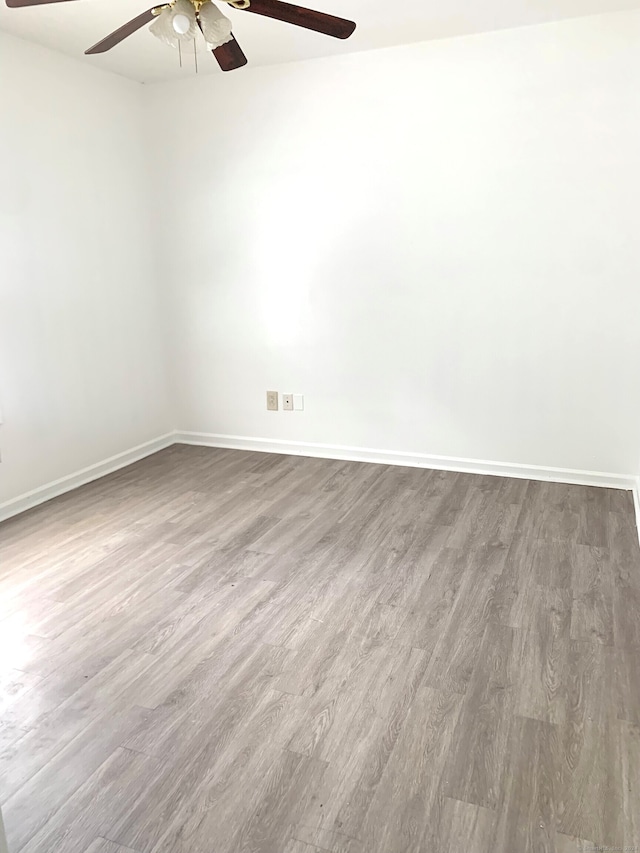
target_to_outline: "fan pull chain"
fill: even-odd
[[[182,68],[182,64],[181,47],[181,42],[182,41],[178,40],[178,44],[179,62],[179,67]]]
[[[194,37],[193,46],[194,44],[194,55],[195,73],[198,74],[198,70],[197,51],[196,41]]]

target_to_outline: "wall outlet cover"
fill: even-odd
[[[267,401],[267,411],[278,411],[278,392],[274,391],[266,391]]]
[[[289,411],[293,411],[294,407],[293,402],[293,394],[283,394],[283,410]]]
[[[293,409],[296,411],[304,411],[304,396],[301,394],[293,394]]]

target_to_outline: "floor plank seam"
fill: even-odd
[[[137,848],[133,848],[127,845],[122,845],[122,843],[114,840],[104,835],[101,835],[97,837],[99,840],[103,840],[115,845],[127,851],[131,851],[131,853],[142,853]]]
[[[331,826],[321,826],[302,824],[298,823],[297,827],[301,829],[305,829],[315,833],[320,832],[329,832],[334,835],[359,843],[363,843],[359,837],[348,834]],[[323,850],[327,849],[314,842],[314,846],[319,847]],[[305,843],[302,839],[296,838],[295,840]],[[294,830],[295,833],[298,830]]]

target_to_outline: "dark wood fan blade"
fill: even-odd
[[[241,67],[247,64],[247,59],[235,38],[232,38],[230,41],[212,50],[214,56],[223,71],[230,71]]]
[[[356,27],[355,22],[277,0],[250,0],[250,4],[245,11],[251,12],[342,39],[346,39],[352,34]]]
[[[154,18],[153,9],[149,9],[128,22],[84,52],[88,55],[96,54],[106,52],[146,24],[151,22]]]
[[[11,8],[27,7],[31,6],[40,5],[59,2],[67,2],[67,0],[6,0],[6,5]]]

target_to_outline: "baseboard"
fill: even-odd
[[[175,443],[176,439],[174,433],[168,433],[68,475],[10,500],[0,504],[0,522],[34,507],[51,499],[122,468],[159,451]]]
[[[154,439],[0,504],[0,522],[78,487],[125,467],[176,443],[291,455],[325,458],[451,471],[630,490],[633,494],[637,525],[640,538],[640,477],[580,470],[508,463],[358,447],[206,433],[176,431]]]
[[[637,485],[637,478],[632,476],[579,470],[497,462],[396,451],[325,444],[286,441],[282,440],[191,432],[176,432],[173,439],[176,443],[325,458],[434,469],[545,481],[631,490]]]

